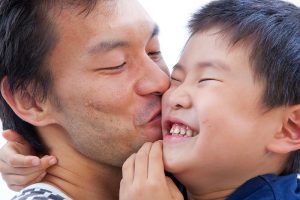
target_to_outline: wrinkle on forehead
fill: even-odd
[[[118,0],[93,0],[91,3],[90,0],[76,0],[78,1],[70,0],[53,0],[46,3],[44,9],[48,12],[49,16],[51,16],[57,19],[57,18],[61,17],[62,13],[64,13],[64,11],[68,11],[68,13],[75,16],[79,16],[86,17],[90,15],[96,14],[100,14],[104,16],[108,16],[112,14],[114,11],[116,7]]]
[[[96,16],[101,15],[105,17],[103,18],[107,18],[107,16],[112,16],[116,7],[117,0],[96,0],[96,4],[91,4],[91,6],[84,6],[82,2],[80,5],[79,1],[76,5],[73,1],[73,3],[67,3],[66,2],[61,0],[60,2],[65,2],[65,3],[55,4],[56,5],[52,4],[48,4],[48,11],[47,9],[48,21],[53,25],[54,31],[56,28],[56,33],[63,32],[59,29],[64,29],[65,23],[65,22],[70,23],[68,22],[75,21],[80,20],[80,21],[84,20],[89,17],[92,19]]]

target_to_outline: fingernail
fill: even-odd
[[[56,158],[51,158],[49,161],[49,165],[52,165],[56,164],[57,160],[56,162]]]
[[[38,158],[34,158],[33,160],[32,158],[32,164],[33,166],[37,166],[40,165],[40,160]]]

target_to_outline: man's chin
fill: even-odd
[[[162,140],[162,135],[161,126],[157,127],[155,127],[149,128],[150,129],[144,131],[144,136],[146,137],[146,141],[144,142],[155,142],[159,140]]]

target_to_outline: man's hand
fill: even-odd
[[[165,176],[162,155],[162,145],[161,141],[153,143],[148,143],[144,144],[140,150],[135,154],[129,157],[123,165],[122,171],[123,177],[121,181],[120,190],[120,200],[151,200],[155,199],[160,200],[183,200],[183,196],[177,188],[173,181],[169,178]]]
[[[36,183],[42,180],[46,174],[46,169],[53,165],[57,163],[56,157],[50,156],[45,156],[41,158],[35,156],[30,146],[20,135],[10,130],[8,130],[3,132],[3,137],[8,141],[0,150],[0,170],[2,177],[6,182],[8,186],[11,190],[18,191],[31,184]]]

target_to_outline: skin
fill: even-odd
[[[58,42],[46,60],[53,76],[53,89],[51,93],[51,98],[44,102],[30,101],[23,100],[18,94],[11,96],[5,80],[2,84],[2,90],[7,101],[17,114],[23,119],[37,126],[41,137],[50,150],[50,154],[55,156],[58,160],[58,164],[49,169],[44,181],[56,186],[75,199],[118,199],[119,184],[121,179],[121,167],[126,158],[136,151],[146,142],[153,142],[161,138],[161,95],[169,88],[169,77],[165,63],[161,55],[157,35],[157,26],[137,1],[133,0],[121,0],[110,2],[100,3],[87,15],[79,15],[81,8],[70,7],[65,9],[55,8],[49,13],[59,38]]]

